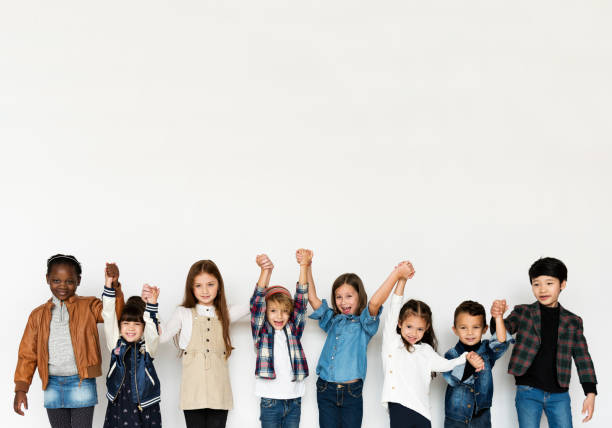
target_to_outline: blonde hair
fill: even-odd
[[[274,303],[280,306],[282,310],[286,310],[290,315],[293,311],[294,304],[293,299],[282,293],[277,293],[272,295],[266,300],[267,304]]]

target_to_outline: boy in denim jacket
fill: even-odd
[[[510,360],[508,372],[514,375],[517,387],[516,398],[516,406],[520,428],[540,427],[541,413],[545,411],[550,428],[559,428],[572,427],[571,403],[568,390],[571,372],[571,361],[573,357],[577,369],[579,378],[586,397],[583,404],[582,413],[588,413],[582,422],[588,422],[593,415],[597,381],[594,368],[583,331],[582,319],[561,306],[558,301],[561,291],[566,287],[567,269],[563,262],[554,258],[542,258],[533,263],[529,270],[532,292],[538,301],[527,305],[518,305],[504,321],[505,327],[510,334],[516,334],[516,343]],[[491,310],[492,317],[502,317],[506,307],[506,300],[495,300]]]
[[[446,352],[445,358],[452,359],[466,352],[474,351],[483,359],[484,369],[476,373],[474,367],[469,364],[461,365],[442,375],[448,384],[445,397],[445,428],[463,428],[468,427],[491,428],[490,408],[492,404],[493,389],[492,370],[496,360],[500,358],[508,348],[503,320],[502,316],[496,317],[497,329],[497,340],[481,340],[487,330],[485,309],[481,304],[473,301],[464,301],[455,309],[453,331],[459,338],[457,344]]]

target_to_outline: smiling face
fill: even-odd
[[[355,315],[359,307],[359,294],[357,290],[352,286],[348,284],[343,284],[336,289],[334,295],[336,306],[340,312],[340,313],[348,315]]]
[[[50,272],[46,275],[47,282],[53,295],[61,301],[65,301],[75,294],[76,289],[80,283],[80,277],[76,272],[75,268],[70,264],[59,264],[53,265]]]
[[[134,321],[122,321],[120,324],[120,333],[123,338],[128,342],[136,342],[142,337],[144,329],[144,325],[140,322]]]
[[[484,323],[484,320],[482,315],[473,316],[466,312],[461,312],[456,317],[455,324],[452,328],[453,332],[459,337],[460,342],[466,345],[474,345],[480,342],[483,334],[487,331],[487,327]]]
[[[208,273],[204,272],[195,276],[192,291],[198,303],[205,305],[212,305],[217,295],[219,287],[219,283],[216,277]]]
[[[558,300],[560,293],[566,286],[566,281],[560,282],[559,279],[551,276],[542,275],[532,279],[532,291],[538,302],[547,307],[553,308],[558,306]]]
[[[268,301],[266,308],[266,315],[268,322],[272,325],[275,330],[279,330],[285,327],[290,317],[290,313],[286,305],[272,301]]]
[[[416,315],[409,315],[402,321],[397,323],[400,330],[400,333],[404,340],[413,345],[420,342],[425,334],[429,327],[426,322],[423,318]]]

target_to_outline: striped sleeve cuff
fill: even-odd
[[[102,296],[111,297],[109,298],[114,298],[116,294],[114,288],[109,288],[105,286],[104,289]]]
[[[158,311],[158,304],[147,303],[145,309],[147,311],[156,314]]]

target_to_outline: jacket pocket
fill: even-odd
[[[117,362],[115,361],[112,365],[108,373],[107,378],[111,378],[109,377],[111,376],[113,372],[116,367]]]

